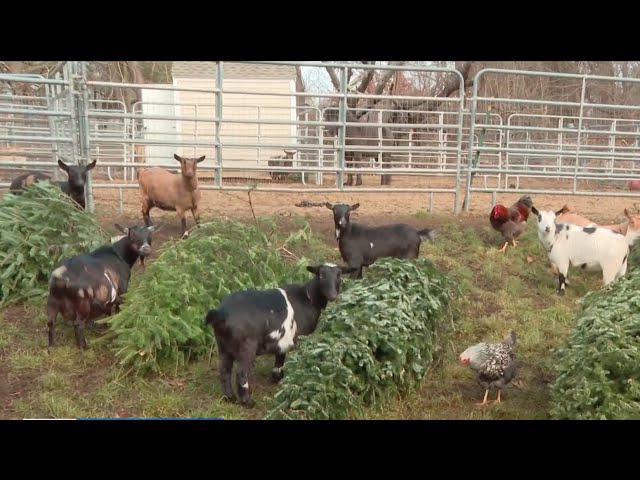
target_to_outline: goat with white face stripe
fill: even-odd
[[[275,362],[272,374],[272,380],[277,383],[283,376],[283,369],[286,353],[295,347],[299,336],[309,335],[315,331],[321,312],[325,309],[328,302],[336,299],[340,291],[342,274],[354,272],[354,268],[326,264],[315,266],[308,266],[307,270],[314,274],[314,278],[303,284],[290,284],[277,288],[262,290],[251,289],[232,293],[226,296],[217,308],[208,312],[204,323],[212,325],[218,348],[219,358],[219,375],[223,393],[229,401],[236,402],[231,379],[234,361],[238,363],[236,382],[241,403],[249,407],[254,405],[249,388],[249,378],[256,356],[268,354],[275,354]]]

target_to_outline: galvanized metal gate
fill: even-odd
[[[471,99],[471,133],[467,153],[467,165],[462,169],[466,172],[465,211],[469,210],[473,192],[492,193],[494,203],[497,193],[548,194],[630,197],[638,197],[637,193],[626,191],[621,182],[640,178],[640,164],[638,160],[640,153],[640,106],[625,103],[589,102],[585,93],[596,84],[615,87],[625,83],[639,84],[640,79],[500,69],[484,69],[477,73],[473,82],[473,95]],[[492,76],[500,83],[516,77],[535,78],[543,77],[557,81],[571,82],[580,92],[579,101],[555,101],[541,97],[526,99],[502,97],[483,92],[486,78]],[[489,125],[485,118],[488,112],[495,111],[497,106],[505,106],[521,112],[510,113],[502,125]],[[505,139],[498,144],[483,143],[475,134],[487,128],[498,129]],[[492,186],[472,184],[475,176],[495,175],[499,182]]]
[[[0,97],[2,104],[0,111],[0,142],[4,142],[4,147],[0,151],[2,157],[0,164],[4,167],[10,167],[14,175],[27,168],[50,172],[55,178],[59,178],[58,160],[73,164],[85,164],[89,158],[87,111],[88,98],[86,88],[84,66],[78,62],[69,62],[64,65],[62,75],[58,74],[51,80],[39,75],[14,75],[0,74],[0,79],[30,90],[33,95],[14,95],[4,91]],[[88,208],[92,209],[90,182],[88,188]]]
[[[640,151],[640,106],[617,103],[589,102],[586,94],[592,82],[640,82],[639,79],[511,70],[485,69],[476,74],[467,111],[463,88],[450,98],[385,93],[378,95],[353,91],[347,82],[351,69],[401,72],[406,75],[452,75],[463,81],[456,69],[315,62],[241,62],[249,65],[302,67],[321,70],[330,65],[341,82],[338,93],[332,87],[316,92],[276,91],[268,81],[251,89],[225,87],[224,63],[217,63],[203,87],[89,81],[84,62],[68,62],[54,79],[35,75],[0,75],[0,79],[20,86],[19,92],[0,91],[0,165],[8,175],[0,179],[3,187],[22,169],[44,169],[58,176],[57,160],[84,164],[97,157],[99,166],[92,173],[87,190],[87,207],[92,210],[94,189],[137,189],[135,170],[142,166],[173,167],[172,153],[208,155],[199,168],[205,175],[200,188],[222,190],[257,190],[277,192],[417,192],[432,196],[437,193],[452,195],[454,212],[469,208],[473,194],[524,193],[625,196],[636,196],[614,184],[640,177],[640,167],[636,159]],[[483,87],[485,78],[493,76],[504,82],[506,77],[546,77],[574,82],[581,90],[580,101],[558,101],[542,98],[508,98],[491,94]],[[142,91],[142,101],[129,107],[119,100],[97,100],[89,93],[103,88],[116,89],[136,88]],[[362,185],[344,185],[350,175],[363,177]],[[273,151],[294,151],[293,157],[273,158]],[[364,113],[357,101],[375,104]],[[376,181],[392,175],[391,185]]]

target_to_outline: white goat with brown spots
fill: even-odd
[[[191,211],[197,225],[199,222],[199,213],[198,208],[201,197],[201,193],[198,187],[197,170],[197,164],[203,161],[206,157],[192,158],[181,157],[174,153],[174,159],[181,163],[181,171],[178,175],[165,169],[156,167],[138,170],[138,182],[140,187],[143,218],[146,226],[151,226],[150,210],[155,207],[168,211],[176,211],[178,216],[181,220],[182,233],[183,237],[187,235],[186,220],[186,212]]]

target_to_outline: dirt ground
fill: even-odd
[[[221,216],[232,218],[252,217],[252,208],[256,216],[297,214],[312,217],[328,218],[326,209],[317,207],[307,208],[296,207],[295,204],[305,200],[311,202],[338,202],[361,203],[357,214],[371,223],[385,222],[404,215],[411,215],[421,211],[429,211],[442,214],[454,214],[454,194],[450,193],[370,192],[280,192],[252,191],[249,199],[248,191],[224,191],[202,190],[201,212],[204,217]],[[545,195],[531,194],[534,204],[540,209],[558,209],[568,202],[580,213],[596,222],[614,222],[623,219],[623,208],[634,208],[637,200],[633,198],[602,196],[574,196],[569,194]],[[125,217],[141,219],[140,206],[140,195],[137,188],[122,189],[122,212],[119,203],[119,191],[115,189],[94,189],[94,200],[98,217],[102,219]],[[438,177],[399,177],[394,179],[392,187],[454,188],[454,179]],[[460,218],[487,216],[492,206],[493,194],[473,192],[469,214],[462,214]],[[544,179],[520,179],[520,188],[558,190],[572,187],[568,180]],[[625,185],[604,185],[593,182],[578,185],[582,190],[592,190],[628,192]],[[499,193],[496,198],[499,203],[513,204],[523,194],[515,191],[511,193]],[[156,210],[151,211],[152,218],[165,219],[176,219],[175,213]],[[380,176],[364,176],[364,186],[378,186]],[[484,178],[475,178],[474,186],[484,186]],[[495,186],[496,178],[487,178],[487,187]],[[333,185],[332,179],[325,175],[324,185]],[[301,184],[294,184],[295,188],[306,188]],[[192,225],[194,219],[189,219],[187,225]]]
[[[405,222],[420,227],[437,227],[439,222],[437,217],[414,215],[419,212],[427,212],[431,209],[436,214],[453,214],[454,194],[435,193],[430,207],[430,195],[426,193],[402,193],[380,192],[373,193],[347,192],[252,192],[249,198],[247,191],[203,191],[201,210],[204,218],[221,217],[251,219],[254,212],[255,216],[274,215],[280,218],[279,223],[286,225],[289,215],[301,215],[306,217],[314,232],[330,245],[335,244],[331,214],[325,207],[300,208],[294,205],[304,200],[312,202],[358,202],[362,205],[353,215],[354,220],[370,224]],[[597,222],[614,222],[623,221],[623,208],[637,208],[637,199],[596,196],[544,195],[532,195],[534,203],[539,209],[558,209],[565,203],[569,203],[580,213]],[[123,189],[122,213],[119,208],[119,191],[114,189],[94,189],[94,198],[98,220],[108,232],[117,233],[113,224],[117,222],[126,225],[141,224],[140,197],[138,189]],[[9,414],[13,399],[33,388],[33,379],[26,375],[16,379],[3,364],[3,349],[0,343],[0,419]],[[155,221],[163,225],[161,231],[154,235],[154,256],[159,255],[158,248],[171,237],[175,238],[180,236],[180,222],[174,212],[163,212],[156,209],[150,212]],[[473,193],[470,214],[460,214],[458,222],[476,226],[487,225],[492,201],[492,194]],[[566,188],[567,184],[554,179],[520,181],[520,187],[553,189]],[[21,305],[4,310],[4,319],[18,324],[30,316],[30,312]],[[433,188],[452,188],[454,179],[422,178],[423,185]],[[497,195],[498,202],[512,205],[522,194],[515,191],[511,193]],[[364,176],[366,185],[378,185],[379,176]],[[408,180],[395,178],[393,187],[407,186]],[[193,218],[188,217],[188,227],[194,226]],[[483,179],[476,179],[476,185],[482,185]],[[332,184],[325,175],[325,184]],[[416,185],[415,177],[409,180]],[[488,184],[496,180],[488,179]]]

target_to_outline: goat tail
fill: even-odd
[[[436,236],[436,231],[430,228],[426,228],[419,231],[418,230],[418,234],[422,240],[429,240],[433,241]]]
[[[64,265],[55,269],[52,273],[50,279],[50,288],[54,288],[60,291],[62,291],[73,296],[83,297],[85,295],[87,287],[86,281],[84,282],[75,275]]]
[[[220,310],[212,309],[206,314],[204,325],[210,325],[215,326],[219,324],[225,320],[225,316]]]

